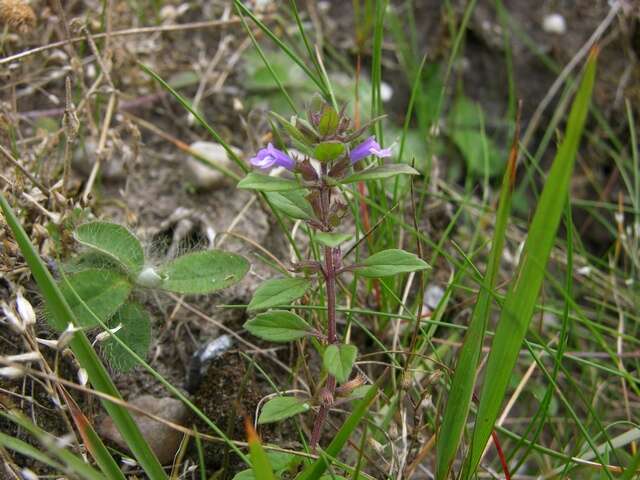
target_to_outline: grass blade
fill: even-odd
[[[41,452],[39,449],[21,440],[0,432],[0,447],[16,452],[55,469],[63,472],[64,466]]]
[[[57,439],[47,432],[41,429],[24,416],[21,412],[15,410],[10,413],[0,412],[2,416],[18,425],[31,434],[41,444],[42,448],[57,458],[63,466],[63,471],[68,471],[76,473],[81,478],[91,480],[104,480],[107,478],[97,471],[83,459],[73,453],[67,448],[58,445]],[[50,464],[41,457],[37,459],[46,462],[44,463]],[[124,478],[121,473],[120,476],[110,478]],[[27,455],[32,456],[28,452]]]
[[[516,162],[518,155],[519,129],[519,118],[509,156],[507,167],[502,184],[494,234],[484,281],[472,314],[468,330],[460,351],[445,410],[444,417],[437,439],[437,459],[436,480],[445,480],[448,476],[459,446],[467,419],[477,376],[477,367],[488,322],[493,291],[499,271],[515,180]]]
[[[58,329],[64,330],[69,321],[76,323],[74,315],[51,275],[31,243],[28,236],[4,196],[0,193],[0,206],[4,214],[6,221],[13,233],[21,251],[44,298],[52,320]],[[102,404],[125,440],[135,458],[152,480],[168,478],[128,411],[123,407],[108,401],[103,401]],[[87,371],[90,382],[96,390],[117,398],[121,398],[119,393],[86,336],[82,331],[77,331],[69,344],[81,366]]]
[[[564,206],[558,199],[566,198],[575,159],[587,116],[596,73],[597,49],[594,49],[589,57],[583,78],[572,106],[564,139],[558,150],[534,215],[518,268],[505,300],[489,356],[473,436],[470,454],[465,470],[466,478],[476,470],[499,413],[508,384],[531,319],[541,286]]]
[[[278,47],[298,65],[320,90],[325,98],[329,101],[330,97],[329,91],[320,78],[316,77],[309,67],[282,41],[261,21],[239,0],[234,0],[234,4],[238,10],[251,19]]]
[[[117,480],[115,479],[125,480],[125,477],[118,465],[103,443],[90,422],[72,397],[68,394],[64,388],[59,388],[69,409],[70,414],[73,420],[87,450],[95,460],[103,473],[110,479]]]
[[[251,465],[253,471],[256,479],[275,480],[275,477],[271,465],[257,433],[248,418],[245,421],[245,426],[250,453]]]

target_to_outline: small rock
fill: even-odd
[[[190,155],[186,159],[189,177],[196,187],[200,189],[214,189],[222,186],[226,184],[229,178],[221,171],[207,165]],[[189,147],[200,156],[205,158],[215,165],[219,165],[222,169],[235,170],[235,163],[229,158],[228,154],[222,145],[212,142],[196,141]],[[233,149],[235,153],[240,153],[237,149]]]
[[[135,159],[135,155],[130,146],[121,141],[115,142],[111,140],[107,140],[105,147],[105,157],[100,168],[100,177],[105,180],[115,182],[125,180],[127,172],[127,165],[131,164]],[[90,175],[97,157],[97,150],[98,144],[92,139],[87,139],[84,143],[77,148],[74,154],[73,161],[73,166],[81,173],[86,176]]]
[[[546,16],[543,21],[543,30],[549,33],[561,35],[565,33],[567,29],[565,18],[561,14],[553,13]]]
[[[439,285],[431,284],[427,286],[424,297],[424,306],[430,310],[428,311],[435,311],[443,297],[445,292]]]
[[[131,411],[132,416],[149,445],[162,465],[171,464],[179,447],[183,434],[167,425],[156,421],[135,411]],[[189,413],[188,409],[181,401],[168,397],[159,398],[149,395],[143,395],[129,402],[141,410],[163,418],[173,423],[184,425],[188,419]],[[106,417],[99,425],[98,433],[126,450],[127,446],[110,417]]]
[[[232,347],[233,341],[230,335],[225,334],[207,343],[196,351],[192,356],[187,377],[186,389],[193,394],[199,386],[204,375],[205,375],[211,361],[219,357]]]

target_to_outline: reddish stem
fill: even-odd
[[[505,480],[511,480],[511,477],[505,456],[498,438],[496,431],[492,431],[492,435],[497,452],[499,458],[502,466],[503,472],[505,476]]]

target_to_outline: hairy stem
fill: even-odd
[[[335,249],[327,246],[324,250],[324,254],[325,266],[324,271],[326,284],[327,300],[327,338],[330,345],[338,342],[337,336],[336,319],[336,292],[335,288],[336,270],[336,266],[334,262]],[[336,386],[336,380],[334,376],[329,375],[325,386],[320,395],[321,405],[315,420],[310,443],[312,451],[316,450],[328,412],[332,404]]]

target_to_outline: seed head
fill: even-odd
[[[23,0],[0,0],[0,20],[11,28],[23,34],[26,33],[34,27],[36,23],[36,16],[33,10],[27,2]]]

